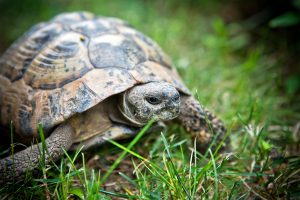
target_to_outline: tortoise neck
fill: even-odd
[[[126,90],[124,93],[120,94],[119,101],[117,105],[118,105],[118,109],[122,115],[123,115],[126,120],[127,120],[135,126],[141,127],[145,125],[145,123],[142,123],[135,120],[135,116],[134,115],[130,110],[128,106],[127,99],[126,100],[127,96],[126,94],[127,92]]]

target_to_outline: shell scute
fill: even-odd
[[[136,81],[126,70],[110,68],[108,69],[95,69],[89,72],[83,77],[85,85],[98,96],[101,101],[110,96],[124,91],[129,88],[135,85]]]
[[[98,36],[104,34],[117,34],[117,30],[111,24],[107,23],[107,21],[97,18],[97,19],[87,21],[83,21],[78,23],[73,24],[70,26],[71,30],[82,34],[88,37],[93,37]]]
[[[26,33],[9,48],[3,55],[0,59],[0,74],[1,74],[7,77],[12,81],[15,81],[23,77],[24,74],[29,66],[31,62],[39,52],[41,48],[51,41],[54,37],[63,32],[63,27],[58,24],[54,24],[42,23],[35,26],[30,30]]]
[[[89,46],[89,55],[91,62],[95,68],[110,68],[112,67],[126,69],[132,69],[138,64],[143,62],[147,59],[146,55],[140,47],[136,42],[125,37],[121,35],[103,35],[99,37],[92,38]]]
[[[84,12],[78,12],[66,13],[60,14],[56,16],[50,21],[55,22],[57,22],[66,25],[68,25],[76,23],[87,20],[91,20],[95,18],[96,16],[93,14],[92,13],[83,11]]]
[[[138,44],[139,44],[146,49],[143,51],[147,52],[149,62],[150,61],[151,61],[159,63],[164,66],[171,69],[172,64],[170,59],[155,42],[146,36],[142,34],[139,32],[137,32],[133,37]]]
[[[172,64],[170,59],[162,50],[157,44],[157,43],[152,40],[151,39],[140,32],[129,27],[123,26],[118,26],[118,31],[123,34],[127,37],[130,38],[137,43],[140,48],[147,56],[147,60],[148,60],[159,63],[167,67],[167,68],[171,68]]]
[[[59,36],[53,41],[48,45],[42,49],[32,62],[28,68],[24,76],[24,79],[26,83],[34,88],[45,89],[52,89],[59,88],[77,79],[82,76],[93,68],[88,58],[88,54],[87,49],[85,45],[80,39],[80,34],[72,32],[67,32]]]

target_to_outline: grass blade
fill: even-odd
[[[139,140],[146,132],[152,125],[154,122],[154,120],[150,120],[136,136],[130,143],[127,147],[128,150],[130,150]],[[101,182],[104,183],[108,177],[109,177],[112,172],[119,164],[125,157],[127,153],[127,151],[123,151],[119,157],[116,160],[113,164],[104,175]]]
[[[167,150],[168,159],[175,174],[175,175],[177,178],[186,195],[189,200],[191,199],[190,195],[187,190],[185,186],[182,181],[181,177],[179,176],[178,171],[177,171],[171,158],[172,158],[169,148],[169,146],[165,137],[163,133],[161,133],[162,138],[165,146],[166,152]]]

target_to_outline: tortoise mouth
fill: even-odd
[[[173,111],[165,110],[159,113],[161,114],[158,116],[160,116],[158,120],[166,121],[174,119],[177,117],[178,117],[179,113],[179,109],[174,108],[174,110]]]

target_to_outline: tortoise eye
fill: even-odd
[[[178,96],[176,96],[172,99],[177,102],[180,100],[180,97]]]
[[[155,97],[146,97],[147,102],[153,105],[157,105],[161,103],[160,99],[159,99]]]

